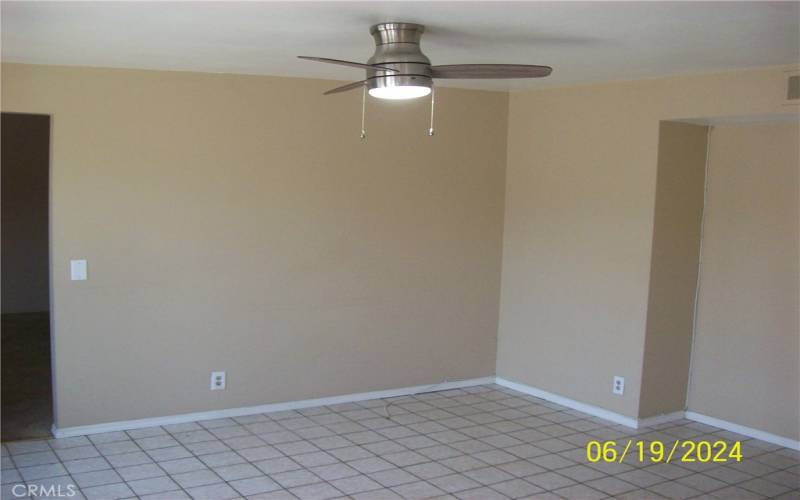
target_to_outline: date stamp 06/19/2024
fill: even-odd
[[[628,440],[624,441],[589,441],[586,445],[586,459],[590,462],[622,463],[627,458],[641,462],[662,463],[682,462],[687,463],[695,462],[706,463],[712,462],[719,463],[738,462],[742,461],[741,441],[736,441],[730,443],[722,440],[712,441],[700,440],[702,441],[678,440],[673,442]]]

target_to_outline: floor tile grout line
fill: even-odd
[[[342,492],[336,488],[331,482],[320,477],[307,467],[300,464],[301,468],[295,470],[304,470],[308,472],[321,481],[317,482],[304,484],[293,487],[286,487],[277,481],[268,473],[263,472],[256,466],[254,462],[252,462],[248,459],[237,452],[238,450],[231,449],[231,451],[241,458],[245,463],[250,465],[261,471],[262,473],[282,489],[291,492],[290,488],[295,488],[314,485],[316,484],[320,484],[324,483],[329,485],[338,491]],[[282,453],[282,457],[290,459],[294,462],[291,455],[286,455],[283,451],[278,448],[276,448],[272,445],[269,445],[280,453]],[[219,475],[213,469],[213,468],[201,460],[203,459],[199,456],[190,451],[193,455],[216,474]],[[226,480],[224,478],[220,477],[224,483],[229,485],[232,489],[238,493],[241,493],[237,489]],[[177,441],[182,445],[183,445],[168,429],[162,429],[169,434]],[[278,443],[281,444],[290,444],[294,442],[303,441],[311,441],[308,439],[303,439],[296,441],[292,441],[285,443]],[[237,423],[236,425],[243,427],[247,432],[251,432],[243,425]],[[282,427],[292,433],[292,430],[283,426]],[[326,452],[326,450],[320,449],[317,451]],[[221,442],[223,441],[220,438],[215,439]],[[250,434],[257,437],[258,435],[252,433]],[[366,474],[361,473],[360,475],[366,476]],[[281,425],[278,420],[278,425]],[[292,471],[285,471],[288,472],[294,472]],[[262,415],[268,415],[267,413]],[[341,462],[338,460],[337,458],[337,462]],[[313,451],[309,453],[314,453]],[[223,426],[218,427],[222,428]]]
[[[343,413],[347,411],[347,410],[341,412],[337,412],[333,409],[329,407],[326,407],[327,409],[333,413],[334,413],[338,414],[344,418],[348,419],[353,422],[359,425],[361,425],[358,421],[354,419],[350,419],[349,417],[345,415],[341,415],[341,413]],[[392,439],[382,435],[385,439],[380,442],[386,441],[389,441],[396,442],[396,441]],[[369,474],[358,471],[360,476],[368,477],[369,479]],[[416,477],[421,481],[425,481],[420,478],[407,471],[405,471],[414,477]],[[351,441],[346,438],[347,433],[343,435],[340,436],[342,437],[346,440]],[[393,465],[399,469],[403,471],[402,467],[392,464]],[[321,479],[328,484],[330,484],[330,481],[325,480],[321,478],[319,479]],[[362,447],[360,446],[363,446],[356,443],[352,443],[356,446]],[[330,431],[333,432],[332,430],[328,428],[323,425],[323,427],[324,427]],[[377,418],[382,417],[376,413]],[[353,434],[357,432],[363,432],[361,431],[357,431],[352,433],[350,434]],[[414,451],[407,448],[406,447],[407,450],[412,451]],[[335,488],[336,487],[331,484],[331,486]],[[340,462],[345,464],[347,463],[345,462]],[[313,475],[313,471],[308,471],[311,472]],[[325,449],[321,451],[325,452]],[[291,456],[287,457],[291,459]],[[380,483],[375,482],[379,485]],[[368,444],[370,443],[366,443],[364,444]],[[377,471],[375,472],[379,472],[381,471]],[[358,476],[354,476],[352,477],[356,477]],[[343,478],[341,479],[345,479],[347,478]],[[392,419],[387,419],[390,420]],[[395,423],[397,422],[392,422]],[[402,424],[397,424],[400,425]],[[368,429],[371,430],[373,429]]]
[[[478,393],[462,392],[450,398],[447,394],[454,391],[441,391],[425,397],[403,397],[397,398],[397,405],[410,405],[416,402],[427,403],[425,407],[408,409],[403,407],[404,413],[398,414],[396,418],[402,418],[406,422],[391,420],[392,428],[402,428],[412,434],[406,436],[400,435],[394,437],[380,431],[391,427],[381,426],[361,425],[363,421],[383,418],[379,415],[371,417],[358,416],[354,411],[366,411],[376,415],[374,408],[379,406],[368,406],[364,404],[356,404],[334,405],[327,407],[317,407],[326,410],[322,413],[305,414],[301,411],[288,412],[280,418],[273,418],[268,414],[261,414],[267,421],[276,423],[279,427],[294,435],[297,439],[285,442],[288,444],[302,441],[309,443],[319,450],[313,453],[321,452],[330,455],[330,451],[337,448],[321,448],[311,441],[323,436],[316,437],[299,432],[303,429],[314,427],[323,428],[332,433],[332,437],[340,437],[361,449],[369,450],[362,446],[387,442],[400,447],[408,452],[418,453],[427,447],[417,447],[411,448],[398,441],[402,439],[417,437],[426,437],[437,432],[455,432],[467,437],[453,441],[432,440],[437,443],[429,447],[443,446],[452,448],[452,444],[468,441],[481,442],[490,448],[486,452],[498,450],[507,453],[506,449],[524,444],[536,448],[536,442],[554,440],[562,443],[566,448],[560,450],[544,448],[538,448],[546,453],[539,456],[558,456],[573,463],[573,465],[550,469],[544,466],[543,470],[557,474],[561,470],[578,465],[582,465],[582,462],[575,462],[567,453],[580,450],[582,446],[573,441],[592,437],[596,433],[606,431],[621,434],[618,438],[637,439],[646,439],[648,435],[661,434],[667,434],[672,439],[690,439],[697,436],[706,436],[725,431],[710,426],[706,429],[693,429],[694,434],[683,437],[679,434],[671,434],[669,430],[687,426],[692,424],[682,420],[666,426],[657,426],[641,429],[636,432],[621,432],[617,425],[613,424],[588,416],[581,415],[570,409],[550,404],[544,404],[537,398],[526,397],[509,391],[500,391],[494,386],[487,386],[487,391],[480,391],[494,397],[483,397]],[[245,448],[233,448],[223,441],[237,437],[254,436],[261,440],[259,436],[246,427],[247,423],[232,419],[230,426],[223,425],[212,427],[207,427],[200,422],[199,427],[214,437],[208,440],[220,443],[244,460],[246,464],[256,465],[238,452]],[[521,444],[507,446],[497,445],[485,440],[500,436],[519,440],[510,434],[527,430],[537,430],[541,428],[550,426],[559,431],[555,434],[540,430],[548,437],[536,440],[521,440]],[[313,420],[313,416],[330,413],[338,415],[354,425],[362,428],[362,430],[341,431],[330,428],[334,424],[321,424]],[[360,445],[347,438],[347,435],[368,431],[380,435],[382,439],[376,442],[365,442]],[[694,469],[675,465],[687,471],[687,475],[680,478],[670,479],[666,478],[661,482],[652,484],[645,488],[627,482],[631,487],[644,490],[664,483],[676,481],[684,477],[697,474],[704,475],[709,469]],[[217,428],[237,426],[244,430],[245,434],[241,436],[233,436],[229,438],[221,438],[212,431]],[[765,479],[765,476],[793,467],[793,465],[777,465],[760,462],[769,470],[750,479],[762,479],[770,483],[770,479]],[[591,468],[601,475],[597,478],[589,479],[582,482],[567,478],[577,484],[592,488],[586,482],[612,477],[625,482],[617,477],[620,473],[609,473],[609,471]],[[462,433],[461,429],[478,426],[491,428],[494,434],[478,436]],[[282,425],[280,421],[300,417],[310,420],[307,426],[290,426]],[[427,431],[409,427],[418,424],[435,423],[444,428],[444,431]],[[490,421],[482,423],[468,417],[479,414],[492,414],[501,419],[495,422]],[[779,447],[774,448],[754,446],[760,452],[754,453],[753,457],[770,454],[774,454],[783,449]],[[503,422],[515,423],[520,429],[509,430],[505,429],[501,430],[491,427],[494,423]],[[546,422],[539,425],[518,424],[516,421],[531,417],[537,418]],[[531,413],[517,409],[534,405],[553,411]],[[584,422],[600,425],[592,428],[584,426],[584,430],[567,425],[572,422]],[[478,460],[474,455],[483,451],[468,452],[458,448],[453,448],[461,457],[469,457]],[[427,484],[433,484],[426,480],[421,478],[406,470],[406,466],[400,466],[390,462],[395,469],[401,470]],[[168,431],[162,428],[163,432],[173,438],[179,445],[185,449],[186,445],[176,438],[178,431]],[[285,443],[266,443],[285,457],[291,458],[298,455],[286,455],[281,449],[274,448],[274,444],[283,444]],[[731,483],[723,482],[727,484],[718,489],[724,489],[750,480],[744,479],[737,482]],[[631,466],[630,471],[639,470],[645,470],[654,464],[650,464],[643,466]],[[525,458],[511,453],[517,461],[530,461],[536,457]],[[463,398],[473,396],[479,401],[465,402],[455,398]],[[427,460],[422,463],[438,463],[443,459],[435,459],[425,456]],[[484,405],[472,412],[465,412],[466,407]],[[382,458],[389,453],[369,453],[373,457]],[[311,468],[298,463],[304,471],[314,474]],[[454,425],[441,425],[440,421],[450,421],[456,419],[461,419],[449,423]],[[485,467],[497,468],[501,463],[494,464],[486,463]],[[136,442],[137,447],[151,459],[153,458]],[[340,459],[334,455],[336,462],[347,465],[346,461]],[[541,488],[527,480],[527,476],[517,478]],[[453,474],[465,475],[465,471],[453,471]],[[191,456],[201,460],[200,456],[190,451]],[[491,489],[491,485],[487,485],[477,482],[480,487],[487,487]],[[491,408],[491,402],[504,408]],[[359,476],[370,477],[368,473],[359,472]],[[17,471],[16,464],[12,458],[8,458]],[[321,478],[323,482],[335,488],[329,481]],[[436,405],[437,400],[440,403],[448,401],[447,405]],[[571,436],[583,436],[572,440],[567,440]],[[135,437],[126,434],[127,437],[135,442]],[[729,440],[732,436],[721,436],[724,440]],[[510,399],[519,399],[519,402],[511,403]],[[752,441],[757,443],[757,440],[746,439],[742,442]],[[60,455],[56,454],[57,459],[62,463]],[[786,487],[778,483],[773,483],[782,488]],[[522,415],[515,415],[514,410],[518,411]],[[552,492],[556,489],[541,489]],[[90,443],[97,450],[95,442]],[[162,466],[157,462],[158,467],[163,470]],[[118,473],[116,466],[111,467]],[[496,415],[503,411],[505,415]],[[105,461],[107,455],[101,455]],[[212,467],[212,472],[219,477],[216,473]],[[225,484],[229,483],[220,477]],[[501,392],[505,397],[497,395]],[[10,449],[7,454],[11,457]],[[167,477],[172,478],[167,472]],[[464,422],[470,422],[469,426]],[[403,484],[389,488],[395,488]],[[209,466],[203,462],[205,467]],[[744,474],[747,472],[739,471]]]
[[[226,480],[217,474],[217,472],[210,466],[200,458],[202,456],[196,454],[190,450],[186,449],[191,455],[198,460],[209,470],[223,482],[221,483],[212,483],[208,485],[200,485],[203,486],[212,486],[215,484],[225,484],[238,494],[242,494]],[[178,442],[181,447],[185,448],[185,445],[181,442],[165,428],[160,427],[177,442]],[[250,463],[246,458],[241,456],[234,449],[229,450],[234,453],[241,458],[247,463]],[[268,478],[283,489],[283,486],[278,483],[271,477],[268,474],[264,473]],[[188,491],[184,490],[190,498],[194,498]],[[180,485],[170,474],[170,478],[180,486]],[[198,421],[198,425],[202,426]],[[207,432],[209,430],[204,428]],[[221,440],[217,440],[221,442]],[[250,464],[254,466],[254,464]]]
[[[651,484],[651,486],[652,486],[652,485]]]
[[[179,490],[186,494],[190,498],[192,498],[188,491],[185,490],[181,484],[174,480],[160,464],[143,448],[141,446],[127,431],[123,431],[128,437],[140,451],[152,461],[159,469],[163,471],[168,478],[178,486]],[[129,488],[139,497],[135,490],[128,485]],[[160,427],[163,431],[163,427],[159,426]],[[179,491],[177,490],[170,490],[173,491]]]
[[[33,481],[52,480],[59,477],[68,477],[77,490],[81,493],[82,489],[78,485],[76,480],[74,479],[74,475],[68,470],[66,466],[63,462],[61,458],[53,447],[49,440],[42,440],[45,441],[49,449],[54,455],[58,461],[56,463],[62,467],[66,473],[65,475],[61,475],[39,478]],[[26,486],[30,486],[31,482],[25,479],[20,472],[20,475],[25,482]],[[46,464],[38,464],[41,465],[48,465]]]

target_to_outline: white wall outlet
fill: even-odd
[[[70,260],[70,280],[76,281],[87,280],[87,260]]]
[[[224,390],[226,387],[226,375],[224,371],[217,371],[211,373],[210,390]]]
[[[624,387],[625,381],[624,377],[614,376],[613,381],[612,393],[619,395],[624,395]]]

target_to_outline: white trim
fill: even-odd
[[[795,450],[800,450],[800,441],[784,437],[774,434],[738,424],[690,411],[686,411],[684,416],[690,420],[713,426],[750,437]]]
[[[220,418],[241,416],[314,407],[417,394],[432,390],[440,391],[495,383],[502,386],[558,404],[600,418],[635,429],[659,424],[683,418],[709,425],[795,450],[800,450],[800,441],[794,440],[770,433],[690,411],[682,411],[641,419],[637,419],[551,393],[535,387],[518,383],[499,377],[485,377],[417,386],[304,400],[176,415],[62,428],[52,427],[52,433],[57,438],[61,438],[190,422]]]
[[[57,438],[61,438],[108,432],[199,421],[220,418],[241,416],[322,406],[376,399],[396,397],[422,393],[434,388],[438,391],[490,384],[495,382],[495,376],[485,377],[433,384],[321,398],[261,405],[257,406],[226,409],[176,415],[71,427],[58,428],[53,424],[52,433]]]
[[[688,408],[694,381],[693,377],[695,361],[696,345],[698,321],[698,313],[700,305],[701,277],[704,269],[703,264],[703,252],[705,240],[704,236],[706,227],[707,212],[710,189],[710,156],[712,137],[714,125],[707,125],[704,171],[703,202],[701,214],[698,256],[697,273],[694,299],[693,303],[692,324],[690,347],[690,356],[685,398],[684,399],[684,410]]]
[[[794,440],[767,432],[689,411],[681,411],[640,419],[636,419],[595,406],[577,401],[545,391],[535,387],[514,382],[497,376],[495,384],[530,395],[619,424],[636,429],[660,424],[684,418],[709,425],[795,450],[800,450],[800,441]]]
[[[638,428],[648,427],[657,425],[685,418],[685,412],[681,410],[675,412],[653,416],[638,420]]]
[[[589,414],[619,424],[636,429],[682,419],[683,418],[709,425],[795,450],[800,450],[800,441],[794,440],[764,431],[711,417],[690,411],[679,411],[642,419],[636,419],[595,406],[577,401],[531,386],[514,382],[497,376],[495,383],[499,385]]]
[[[495,383],[502,386],[530,395],[591,415],[619,424],[636,429],[638,426],[638,420],[612,411],[557,395],[532,386],[517,383],[497,376]]]

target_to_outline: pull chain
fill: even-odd
[[[435,132],[434,129],[434,116],[435,94],[435,87],[431,86],[431,104],[430,123],[430,127],[428,131],[428,136],[433,136]]]
[[[366,138],[365,121],[365,109],[366,103],[367,89],[366,85],[363,87],[362,100],[361,128],[360,139],[363,140]]]

